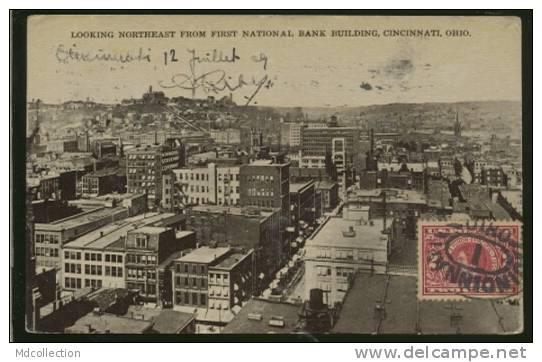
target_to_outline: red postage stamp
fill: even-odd
[[[485,298],[504,298],[518,295],[521,290],[521,224],[516,222],[499,222],[475,224],[447,222],[420,221],[418,228],[419,245],[418,272],[418,295],[420,299],[448,299]]]

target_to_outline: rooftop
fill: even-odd
[[[289,186],[289,192],[292,193],[297,193],[301,191],[305,188],[308,187],[313,184],[313,181],[306,181],[308,182],[290,183]]]
[[[112,168],[97,170],[90,173],[84,175],[83,177],[98,177],[111,175],[115,175],[118,173],[119,169],[118,167],[116,168]]]
[[[417,283],[416,277],[406,276],[390,276],[389,283],[386,288],[386,275],[378,275],[358,274],[352,287],[346,295],[339,318],[331,333],[348,333],[413,334],[419,332],[423,334],[483,334],[512,333],[521,331],[521,307],[489,300],[475,299],[451,302],[445,301],[424,301],[418,302],[416,287]],[[385,309],[385,318],[380,319],[376,310],[377,303]],[[386,300],[382,300],[385,294]]]
[[[198,205],[192,207],[192,211],[200,212],[204,212],[216,214],[225,214],[242,216],[251,217],[261,217],[265,218],[277,212],[276,210],[268,209],[264,209],[253,207],[235,207],[220,205]]]
[[[166,218],[170,217],[173,214],[167,213],[162,214],[158,213],[145,213],[129,218],[111,223],[84,235],[66,244],[64,248],[84,248],[101,249],[116,246],[121,246],[116,243],[123,237],[127,235],[127,233],[136,229],[145,229],[144,226],[149,225]]]
[[[230,247],[216,247],[212,248],[207,246],[203,246],[193,250],[187,254],[177,259],[177,261],[183,262],[194,263],[201,263],[208,264],[214,261],[224,255],[230,251]]]
[[[64,229],[68,229],[89,223],[94,222],[100,219],[107,218],[122,212],[126,212],[126,209],[122,207],[109,208],[103,207],[98,208],[94,209],[81,213],[62,219],[57,220],[48,224],[35,224],[38,225],[48,225],[53,228],[60,230]]]
[[[80,318],[73,326],[66,328],[66,333],[87,333],[100,334],[104,333],[119,334],[140,334],[146,332],[151,329],[153,323],[149,321],[138,320],[124,317],[120,317],[110,314],[95,314],[92,312]]]
[[[215,265],[212,266],[213,269],[231,270],[232,269],[238,264],[246,258],[251,256],[252,255],[252,251],[245,253],[232,253]]]
[[[426,204],[426,199],[424,194],[418,191],[414,190],[409,190],[386,188],[388,189],[371,189],[367,190],[363,189],[358,189],[350,191],[347,197],[348,201],[354,201],[358,198],[373,198],[382,197],[382,193],[386,191],[386,203],[401,203],[422,204]]]
[[[319,189],[332,189],[337,183],[333,181],[326,180],[316,181],[316,188]]]
[[[368,249],[377,249],[386,250],[387,246],[387,237],[380,232],[383,230],[383,221],[379,219],[373,220],[366,223],[347,220],[340,217],[330,217],[306,242],[306,246],[346,247]],[[348,231],[351,226],[356,235],[347,237],[343,232]]]
[[[294,304],[275,302],[262,299],[250,299],[247,303],[226,327],[222,331],[222,333],[242,333],[251,334],[274,333],[294,333],[298,331],[299,315],[298,317],[299,306]]]
[[[125,316],[133,319],[149,321],[153,323],[152,329],[161,334],[176,334],[183,330],[191,321],[195,319],[195,315],[190,313],[181,312],[168,309],[152,309],[134,305],[129,307],[128,312]]]

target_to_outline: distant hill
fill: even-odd
[[[516,138],[521,138],[521,103],[514,101],[482,101],[478,102],[436,103],[399,103],[354,107],[306,107],[302,108],[286,107],[278,107],[274,109],[283,116],[289,115],[294,120],[296,115],[305,115],[310,119],[327,119],[333,115],[337,115],[341,125],[352,125],[376,127],[381,124],[383,128],[396,127],[400,129],[405,128],[412,129],[433,128],[437,126],[444,130],[451,129],[457,113],[464,130],[492,132],[499,134],[509,134]]]

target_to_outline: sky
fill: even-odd
[[[360,106],[373,104],[502,100],[521,100],[521,28],[519,19],[511,17],[434,17],[316,16],[118,16],[33,16],[29,19],[27,76],[28,100],[39,98],[47,103],[89,99],[105,103],[116,103],[127,98],[139,98],[151,86],[170,97],[179,96],[202,98],[209,96],[220,97],[231,94],[235,103],[268,106],[299,106],[303,107]],[[175,31],[173,38],[118,38],[118,31]],[[295,37],[242,37],[242,30],[290,31]],[[427,30],[438,29],[442,36],[385,36],[391,30]],[[379,36],[349,37],[330,37],[332,30],[375,30]],[[115,38],[77,38],[78,32],[112,31]],[[326,37],[299,37],[300,31],[325,30]],[[237,37],[212,37],[212,31],[237,31]],[[468,35],[458,37],[445,35],[447,30],[468,30]],[[206,31],[206,37],[180,36],[186,31]],[[118,57],[131,53],[134,60],[119,62]],[[95,60],[78,60],[76,54],[87,54]],[[104,54],[115,59],[103,60]],[[230,61],[216,62],[219,58]]]

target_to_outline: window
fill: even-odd
[[[118,263],[122,263],[122,259],[123,259],[122,255],[117,255],[117,261]]]
[[[203,306],[207,305],[206,304],[206,295],[202,293],[200,295],[200,304]]]
[[[184,264],[184,272],[187,273],[189,272],[189,265],[188,264]]]
[[[204,288],[206,287],[206,280],[207,279],[203,278],[201,280],[201,287]]]
[[[189,298],[189,294],[190,293],[186,292],[184,294],[184,304],[190,304]]]
[[[147,246],[147,240],[146,236],[141,235],[137,235],[139,236],[136,236],[136,247],[139,248],[146,248]]]
[[[85,253],[85,260],[88,261],[90,260],[90,254],[89,253]]]
[[[110,262],[110,254],[105,254],[105,262]],[[107,273],[106,275],[108,275]]]
[[[105,276],[110,276],[111,274],[111,268],[109,266],[105,266]]]

